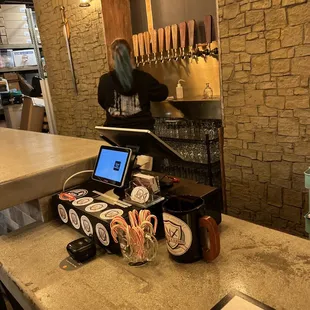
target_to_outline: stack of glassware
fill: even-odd
[[[173,138],[188,139],[197,140],[201,140],[205,141],[207,135],[209,135],[209,139],[213,140],[218,138],[218,129],[221,125],[220,121],[214,120],[194,120],[175,119],[155,118],[155,133],[160,137]]]

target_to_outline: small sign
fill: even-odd
[[[232,292],[227,295],[210,310],[237,310],[235,309],[242,310],[275,310],[275,309],[251,297],[236,290]]]
[[[66,271],[71,271],[76,270],[83,266],[83,264],[74,260],[71,256],[68,257],[62,261],[61,262],[59,265],[60,268]]]

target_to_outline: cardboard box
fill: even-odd
[[[30,33],[28,29],[17,29],[5,28],[6,33],[9,38],[11,38],[17,36],[22,36],[30,38]]]
[[[4,19],[6,21],[28,21],[26,14],[22,13],[5,13],[4,11],[4,13],[0,11],[0,17]]]
[[[20,90],[20,86],[18,81],[14,81],[16,82],[8,82],[9,86],[9,90],[15,90],[13,89],[17,90]]]
[[[0,7],[2,13],[25,13],[26,11],[26,5],[19,4],[19,5],[2,4]]]
[[[38,98],[25,97],[24,100],[22,113],[21,118],[20,130],[27,130],[31,131],[42,132],[43,127],[44,117],[45,108],[41,106],[36,106],[36,101],[41,101],[44,99]]]
[[[19,129],[21,124],[21,120],[22,112],[23,105],[21,104],[14,104],[16,105],[12,105],[4,106],[4,111],[6,123],[8,128]]]
[[[6,31],[5,27],[0,27],[0,35],[2,36],[6,36],[7,34],[6,35]]]
[[[1,44],[8,44],[8,40],[7,36],[2,36],[1,34]]]
[[[4,79],[5,79],[9,82],[15,81],[14,82],[19,80],[18,77],[17,73],[11,72],[13,73],[4,73]]]
[[[13,51],[13,55],[15,64],[16,67],[20,67],[27,66],[37,65],[37,61],[35,55],[35,53],[33,49],[28,49],[30,50],[17,50]]]
[[[8,82],[4,79],[1,78],[0,81],[0,90],[1,94],[5,92],[8,92],[9,90]],[[5,101],[4,99],[3,101]],[[8,99],[9,101],[9,98]]]
[[[8,21],[4,20],[4,24],[6,29],[27,29],[29,28],[28,23],[27,21]]]
[[[6,44],[32,44],[32,42],[31,38],[23,36],[18,36],[14,37],[8,37],[8,43]]]

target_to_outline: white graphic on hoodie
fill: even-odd
[[[114,105],[109,108],[108,111],[111,115],[115,117],[118,116],[122,116],[124,117],[136,114],[142,111],[138,94],[136,94],[132,96],[125,96],[120,94],[115,91],[114,92]]]

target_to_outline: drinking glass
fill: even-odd
[[[174,137],[176,138],[180,138],[179,133],[179,122],[177,119],[174,124]]]
[[[144,243],[137,243],[128,240],[126,234],[122,230],[118,230],[117,236],[120,246],[121,252],[124,258],[130,266],[140,266],[145,264],[148,262],[153,261],[156,256],[158,248],[158,243],[154,235],[148,232],[144,232]]]
[[[201,127],[201,121],[197,120],[199,121],[195,121],[194,124],[194,133],[195,139],[201,139],[200,129]]]
[[[198,144],[197,146],[196,144],[197,152],[195,153],[196,155],[196,162],[200,163],[204,163],[204,155],[205,157],[204,153],[206,153],[204,146],[204,144]]]
[[[183,120],[181,122],[180,120],[179,129],[179,137],[183,139],[188,139],[188,129],[187,122]]]
[[[178,147],[177,149],[181,156],[185,159],[186,159],[186,153],[184,151],[184,143],[180,143],[179,142]]]
[[[193,121],[188,121],[188,135],[190,139],[194,139],[196,138],[195,127],[195,122]]]
[[[159,136],[159,120],[156,118],[155,118],[154,131],[157,136]]]
[[[218,137],[218,128],[215,121],[212,121],[211,124],[209,132],[209,138],[210,140],[217,139]]]
[[[155,132],[157,136],[162,137],[164,136],[164,120],[161,118],[156,118],[155,123]]]
[[[192,145],[193,144],[187,143],[182,144],[184,145],[184,151],[185,159],[188,161],[193,161],[194,157],[194,153]]]
[[[199,178],[198,182],[201,184],[205,184],[206,182],[207,174],[207,170],[202,168],[200,169],[199,170]]]
[[[213,163],[219,161],[220,159],[219,143],[212,143],[210,147],[211,158],[211,162]]]
[[[199,126],[199,131],[200,139],[204,141],[206,140],[206,133],[208,133],[206,127],[206,121],[200,121]]]

